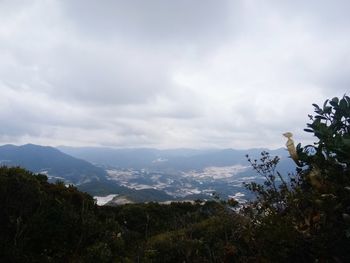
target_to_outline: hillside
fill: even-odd
[[[210,202],[205,204],[175,203],[164,205],[153,203],[121,206],[115,207],[102,207],[96,206],[92,197],[79,191],[73,186],[66,187],[63,183],[49,184],[45,176],[33,174],[20,168],[11,168],[1,167],[0,172],[0,221],[2,228],[0,232],[0,262],[138,262],[173,262],[177,260],[195,262],[210,262],[211,253],[215,251],[216,259],[223,259],[228,254],[223,249],[225,242],[221,237],[226,233],[230,239],[234,237],[229,227],[235,219],[231,214],[226,213],[224,208],[220,203]],[[196,231],[196,236],[190,238],[189,231]],[[181,235],[183,242],[178,242]],[[208,244],[212,245],[207,251]],[[199,240],[210,243],[203,243]]]
[[[53,181],[58,179],[63,180],[67,183],[80,184],[92,181],[98,181],[103,180],[106,176],[106,172],[102,169],[93,165],[87,161],[76,158],[62,152],[55,148],[46,146],[42,146],[31,144],[21,145],[23,146],[8,145],[0,146],[0,164],[10,166],[21,166],[33,172],[47,174]]]

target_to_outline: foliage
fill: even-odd
[[[232,227],[234,223],[221,202],[191,203],[172,203],[168,205],[162,205],[157,203],[131,204],[114,207],[98,207],[92,197],[85,193],[79,191],[73,186],[65,186],[61,181],[53,184],[47,182],[47,177],[43,175],[37,175],[20,168],[0,167],[0,223],[2,227],[0,234],[0,262],[131,262],[144,261],[163,262],[165,254],[171,263],[181,258],[195,262],[213,262],[205,260],[212,257],[221,262],[225,254],[224,246],[228,244],[233,231]],[[222,236],[227,236],[223,241]]]
[[[287,181],[275,170],[278,158],[271,158],[268,153],[263,153],[260,162],[249,160],[256,171],[267,178],[263,186],[252,182],[246,186],[257,194],[257,199],[244,208],[244,213],[251,218],[252,229],[250,242],[254,245],[255,252],[258,257],[270,261],[293,261],[301,258],[306,262],[314,261],[331,262],[348,262],[350,258],[346,248],[350,247],[350,135],[350,99],[347,95],[340,99],[334,98],[325,102],[322,108],[315,104],[315,116],[309,115],[311,122],[305,131],[313,133],[319,141],[313,144],[303,147],[299,144],[296,149],[299,157],[299,165],[295,175],[290,175]]]
[[[114,235],[120,230],[117,222],[108,222],[99,219],[93,198],[87,194],[80,192],[73,186],[66,187],[62,182],[51,184],[47,182],[47,177],[43,175],[35,175],[20,168],[14,168],[0,167],[0,224],[2,228],[0,235],[0,257],[2,262],[66,262],[91,256],[91,251],[102,243],[107,247],[115,247]],[[108,261],[104,253],[103,258]],[[94,255],[95,259],[99,255]]]

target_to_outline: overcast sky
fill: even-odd
[[[307,115],[313,112],[312,103],[322,103],[325,99],[350,93],[350,1],[294,0],[289,1],[217,0],[116,0],[0,0],[0,143],[87,146],[176,148],[184,147],[203,148],[220,148],[283,147],[285,142],[281,134],[287,131],[294,132],[296,141],[306,143],[311,140],[303,130],[308,122]]]

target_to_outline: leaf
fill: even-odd
[[[308,132],[313,133],[315,131],[311,129],[304,129],[305,132]]]
[[[333,99],[329,102],[333,102],[337,104],[339,103],[339,99],[337,97],[333,97],[335,98],[331,98]]]
[[[320,109],[320,107],[316,104],[312,104],[315,108],[316,109]]]
[[[325,106],[327,107],[324,107],[323,111],[325,112],[323,113],[330,114],[332,110],[332,107],[330,106]]]
[[[318,119],[327,120],[327,118],[323,116],[318,115],[313,118]]]
[[[335,108],[339,107],[338,106],[338,103],[333,101],[328,102],[331,103],[329,104]]]
[[[345,111],[348,107],[348,105],[347,101],[343,98],[342,100],[341,98],[339,105],[341,109]]]
[[[333,99],[329,101],[329,104],[335,108],[336,110],[339,106],[339,99],[337,97],[333,97],[335,98],[331,98]]]
[[[323,111],[325,111],[325,109],[327,106],[327,104],[329,100],[328,99],[324,102],[323,107]]]

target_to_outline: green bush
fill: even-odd
[[[243,213],[250,217],[252,227],[249,231],[250,238],[249,242],[254,245],[255,252],[258,258],[276,262],[283,261],[293,262],[297,260],[308,262],[314,261],[321,262],[350,262],[350,255],[347,250],[350,246],[350,125],[350,99],[347,95],[340,99],[326,100],[322,108],[315,104],[315,116],[309,115],[311,121],[305,131],[312,133],[319,140],[313,144],[302,147],[299,143],[296,148],[298,156],[298,167],[295,175],[290,175],[288,180],[279,174],[275,169],[279,159],[270,157],[268,153],[263,153],[259,162],[248,159],[257,172],[265,176],[266,180],[263,185],[252,183],[246,187],[257,194],[257,199],[243,209]]]

